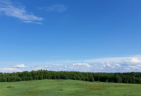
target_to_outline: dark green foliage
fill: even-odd
[[[92,76],[89,80],[92,82],[94,82],[94,78]]]
[[[40,74],[38,79],[41,80],[43,80],[43,74]]]
[[[76,78],[77,77],[73,76],[73,80],[76,80]]]
[[[22,81],[22,80],[19,76],[18,78],[17,76],[16,81]]]
[[[80,80],[93,82],[96,81],[107,82],[124,83],[141,84],[141,74],[140,72],[122,73],[98,73],[82,72],[72,72],[62,71],[58,72],[54,71],[40,70],[36,71],[34,71],[28,72],[28,71],[13,73],[4,73],[0,74],[0,82],[10,82],[23,81],[34,80],[51,79],[67,79]]]
[[[85,81],[85,77],[81,77],[81,80]]]
[[[122,78],[120,76],[116,75],[117,76],[113,76],[113,81],[117,83],[122,83]]]
[[[33,77],[31,76],[30,75],[29,80],[33,80]]]

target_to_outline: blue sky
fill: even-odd
[[[5,72],[29,71],[42,69],[47,70],[57,70],[74,71],[97,72],[124,72],[139,71],[140,73],[141,67],[141,43],[140,45],[141,37],[140,39],[141,33],[141,5],[140,7],[141,1],[139,0],[75,0],[34,0],[34,2],[31,0],[0,0],[0,71]]]

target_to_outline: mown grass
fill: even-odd
[[[94,82],[90,82],[74,80],[50,80],[44,79],[46,80],[40,80],[26,81],[16,82],[12,83],[12,86],[10,86],[11,84],[11,82],[0,82],[0,96],[141,96],[141,85],[139,84],[132,84],[114,83]]]

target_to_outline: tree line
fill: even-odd
[[[71,72],[65,71],[51,71],[43,70],[40,70],[36,71],[32,71],[30,72],[26,71],[22,72],[8,73],[1,73],[0,76],[0,82],[12,82],[13,80],[16,81],[24,81],[35,80],[52,79],[65,79],[80,80],[93,82],[96,81],[106,82],[121,83],[126,83],[141,84],[141,72],[136,72],[120,73],[100,73],[84,72],[77,72],[69,71]]]

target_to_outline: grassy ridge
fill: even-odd
[[[12,87],[8,88],[6,88],[12,84],[10,83],[12,82],[0,82],[0,96],[141,96],[141,90],[140,92],[141,86],[140,84],[130,84],[116,83],[112,83],[94,82],[90,82],[74,80],[54,80],[48,79],[50,80],[44,79],[46,80],[38,80],[28,81],[14,82],[12,85]]]

